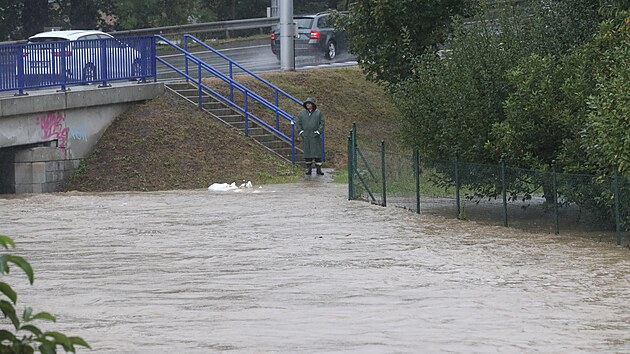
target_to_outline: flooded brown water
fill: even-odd
[[[429,216],[347,200],[347,186],[306,181],[298,184],[266,186],[238,192],[183,191],[95,194],[65,193],[0,199],[0,232],[15,237],[18,253],[28,259],[35,269],[36,283],[29,287],[25,277],[16,270],[7,278],[19,294],[19,309],[26,305],[55,314],[59,322],[40,326],[84,337],[98,353],[211,353],[215,352],[376,353],[630,353],[630,250],[607,243],[564,235],[539,234]]]

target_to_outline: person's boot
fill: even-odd
[[[321,169],[321,165],[317,164],[319,165],[316,165],[316,174],[319,175],[324,175],[324,173]]]
[[[307,170],[305,174],[308,175],[312,175],[312,163],[307,163],[306,166],[307,166]]]

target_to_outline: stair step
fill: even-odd
[[[248,136],[249,136],[256,135],[254,136],[260,135],[263,133],[263,129],[260,127],[250,122],[250,124],[248,130]],[[244,122],[240,122],[242,123],[231,123],[231,125],[239,130],[244,132]]]
[[[249,129],[248,130],[248,134],[253,134],[258,135],[262,134],[262,128],[256,126],[255,122],[250,121],[248,125]],[[228,123],[232,126],[240,130],[244,130],[245,126],[245,122],[243,121],[239,121],[241,122],[234,122]]]
[[[226,106],[222,103],[217,101],[212,101],[204,100],[203,104],[202,105],[204,109],[209,110],[221,108],[223,108]]]
[[[278,140],[274,141],[269,141],[261,142],[263,145],[273,150],[277,150],[285,148],[287,148],[288,144],[286,142]]]
[[[229,108],[224,107],[220,108],[211,108],[207,109],[207,111],[219,117],[226,116],[234,115],[235,112],[231,109]],[[241,117],[242,118],[243,117],[239,115],[239,117]]]
[[[239,126],[244,128],[244,120],[243,116],[231,114],[233,115],[218,116],[219,118],[225,122],[231,124],[229,125],[239,124],[240,122],[241,126]],[[252,126],[252,122],[250,122],[250,126]]]
[[[263,134],[253,134],[251,130],[250,131],[250,137],[262,143],[267,142],[269,142],[279,140],[276,136],[272,134],[265,131],[263,131]]]
[[[259,125],[252,119],[249,120],[248,136],[283,158],[290,161],[292,153],[291,145],[287,142]],[[218,118],[244,133],[245,127],[245,118],[239,112],[211,96],[204,93],[202,95],[202,108],[213,116]],[[183,82],[173,82],[166,84],[170,89],[175,91],[181,96],[196,105],[198,101],[199,97],[197,88],[189,83]],[[297,146],[295,149],[296,157],[302,153]]]
[[[190,86],[185,87],[187,88],[179,88],[174,90],[184,96],[190,96],[194,95],[197,96],[198,94],[198,89]]]
[[[256,136],[260,136],[264,134],[265,132],[265,130],[261,127],[256,126],[254,125],[248,129],[248,135],[251,137]]]
[[[199,96],[197,95],[190,95],[182,94],[183,98],[184,96],[185,98],[195,102],[198,102]],[[202,102],[203,102],[207,100],[211,100],[212,99],[211,97],[204,94],[203,96],[202,94]]]
[[[171,82],[166,85],[171,89],[176,91],[192,89],[193,90],[197,90],[197,88],[188,83],[184,82]]]

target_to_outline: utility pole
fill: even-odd
[[[293,0],[280,0],[279,12],[280,18],[280,43],[281,53],[280,62],[282,71],[286,71],[295,70],[294,42],[294,38],[296,31],[295,25],[293,21]]]

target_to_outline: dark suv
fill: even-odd
[[[294,16],[294,21],[297,25],[298,30],[298,34],[294,39],[295,55],[313,55],[324,54],[325,58],[331,60],[335,58],[340,50],[345,50],[347,46],[346,39],[343,31],[334,28],[331,14],[327,13],[320,13],[315,15]],[[271,48],[273,53],[280,59],[280,32],[279,26],[274,28],[271,34]]]

